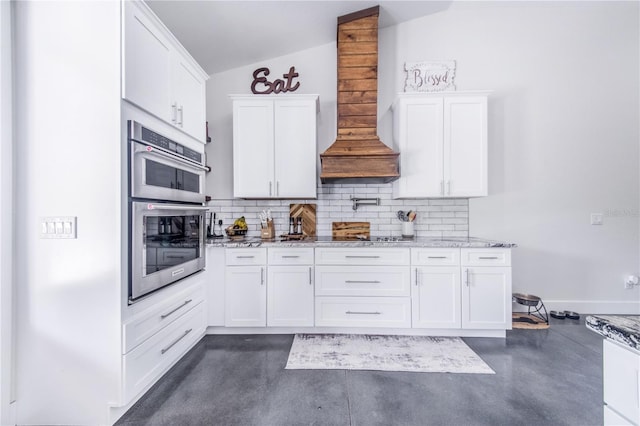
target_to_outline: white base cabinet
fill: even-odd
[[[511,328],[511,257],[509,248],[432,248],[370,247],[360,248],[318,247],[314,248],[270,247],[224,249],[226,257],[224,292],[224,326],[250,329],[264,327],[281,327],[289,332],[310,332],[338,328],[345,330],[391,330],[395,334],[402,334],[403,329],[409,334],[458,335],[504,337],[504,331]],[[209,312],[209,318],[220,317],[220,312]],[[222,324],[210,323],[213,328]]]
[[[604,425],[612,425],[628,424],[636,426],[640,424],[640,353],[610,340],[606,338],[603,342],[603,395],[605,406],[605,412]]]
[[[266,248],[248,248],[246,249],[226,249],[225,289],[225,327],[266,327]]]
[[[604,426],[636,426],[630,422],[626,419],[621,416],[606,405],[603,408]]]
[[[184,314],[123,357],[124,387],[124,400],[128,402],[158,379],[162,373],[180,357],[185,353],[187,349],[201,338],[204,331],[206,311],[203,303],[200,303]]]
[[[412,290],[412,319],[414,328],[435,328],[499,330],[511,329],[511,281],[510,250],[497,248],[469,249],[448,249],[414,248],[412,252],[412,267],[414,272]]]
[[[463,267],[462,308],[462,327],[472,329],[511,329],[511,286],[511,267]]]
[[[305,327],[314,326],[313,249],[297,248],[282,249],[278,248],[269,249],[261,248],[247,249],[227,249],[226,253],[224,323],[226,327],[281,327],[290,326]]]
[[[267,303],[267,326],[313,326],[314,322],[313,311],[314,296],[313,285],[313,266],[268,266]]]
[[[316,297],[316,326],[343,327],[376,327],[407,328],[411,326],[411,305],[409,297]]]
[[[512,326],[512,301],[511,258],[509,249],[478,249],[464,248],[460,250],[462,273],[462,328],[475,329],[505,329],[510,330]]]
[[[205,331],[207,309],[205,287],[207,279],[204,272],[200,272],[184,280],[183,284],[188,284],[170,296],[160,297],[160,293],[152,295],[149,299],[155,298],[158,302],[150,304],[133,315],[122,324],[122,352],[123,380],[121,405],[126,405],[132,401],[150,386],[193,345],[201,338]],[[139,307],[133,305],[132,310]]]
[[[460,267],[431,266],[429,267],[416,267],[412,296],[412,324],[414,328],[461,328],[461,300]]]
[[[225,326],[230,327],[262,327],[266,326],[266,298],[267,294],[265,280],[265,266],[246,266],[242,267],[228,267],[226,271],[225,284]]]

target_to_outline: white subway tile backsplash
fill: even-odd
[[[212,200],[208,204],[212,211],[218,213],[218,218],[223,220],[223,226],[229,226],[237,217],[245,216],[249,227],[248,236],[259,236],[259,221],[258,214],[263,210],[271,209],[277,236],[288,231],[289,204],[311,203],[316,205],[317,235],[331,235],[331,221],[347,221],[370,222],[371,236],[399,236],[401,231],[401,223],[395,215],[398,210],[408,211],[413,209],[417,214],[415,228],[417,237],[439,238],[444,237],[468,237],[468,199],[392,199],[392,184],[334,184],[318,186],[318,199],[247,200],[243,199]],[[380,205],[360,205],[356,212],[352,208],[351,196],[359,198],[380,198]]]

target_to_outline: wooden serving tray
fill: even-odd
[[[364,238],[370,239],[370,222],[332,222],[332,238],[338,240],[356,240]]]

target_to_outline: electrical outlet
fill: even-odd
[[[591,213],[591,225],[602,225],[603,223],[603,214],[601,213]]]
[[[629,275],[625,280],[625,281],[624,285],[625,289],[631,289],[635,286],[638,286],[640,281],[639,277],[635,275]]]

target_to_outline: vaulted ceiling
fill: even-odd
[[[374,6],[380,5],[380,28],[441,11],[449,7],[452,1],[382,1],[378,2],[365,0],[337,1],[308,1],[286,0],[275,1],[159,0],[146,0],[152,9],[208,73],[212,74],[336,41],[337,17]]]

